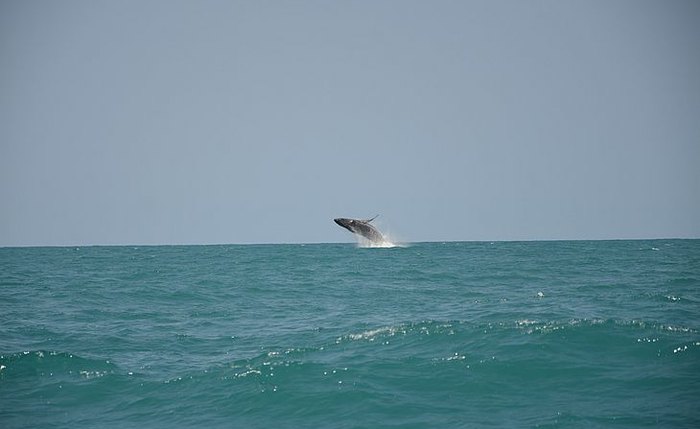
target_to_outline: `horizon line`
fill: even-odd
[[[0,249],[27,248],[70,248],[93,247],[171,247],[194,246],[249,246],[272,245],[313,245],[336,244],[356,244],[356,241],[334,241],[332,242],[253,242],[231,243],[216,242],[204,243],[157,243],[89,244],[40,244],[0,245]],[[555,238],[533,239],[506,239],[442,240],[408,241],[396,243],[400,244],[451,243],[459,243],[463,242],[476,243],[506,243],[529,242],[562,242],[569,241],[573,242],[590,241],[648,241],[671,240],[700,240],[700,237],[651,237],[647,238],[583,238],[571,239],[565,238],[561,239]]]

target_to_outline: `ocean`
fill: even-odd
[[[476,242],[417,243],[395,248],[364,248],[351,244],[0,248],[0,428],[278,428],[700,428],[700,240],[638,240],[630,241]]]

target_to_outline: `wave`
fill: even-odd
[[[406,426],[428,417],[420,426],[450,422],[440,416],[457,415],[463,418],[484,416],[474,410],[490,408],[492,398],[511,398],[522,410],[533,409],[528,418],[541,423],[541,409],[536,401],[548,400],[582,417],[588,408],[570,409],[567,396],[574,385],[580,397],[591,398],[612,388],[626,395],[657,388],[659,368],[697,380],[694,370],[700,350],[698,331],[692,327],[639,320],[579,319],[553,321],[524,318],[515,320],[478,323],[462,320],[425,320],[341,329],[341,334],[323,331],[301,343],[298,338],[290,344],[276,344],[260,347],[257,354],[243,358],[229,355],[204,367],[192,365],[194,357],[180,356],[163,365],[173,367],[165,376],[127,371],[127,363],[63,352],[39,350],[0,355],[0,378],[10,393],[30,404],[37,394],[84,413],[64,413],[61,423],[86,427],[100,426],[106,413],[121,422],[149,422],[158,426],[202,425],[196,417],[206,415],[210,425],[226,427],[233,423],[243,426],[265,427],[284,420],[286,428],[312,423],[316,426],[334,426],[328,416],[356,416],[338,427],[351,427],[358,417],[367,426],[372,417],[364,419],[355,404],[370,404],[374,411]],[[695,397],[691,382],[682,395]],[[521,395],[523,386],[528,386],[528,397]],[[9,395],[0,393],[0,399],[9,399]],[[617,410],[607,409],[608,416]]]
[[[517,319],[507,322],[499,321],[480,323],[457,320],[450,321],[430,320],[383,325],[355,330],[323,340],[314,345],[279,347],[272,346],[261,350],[260,354],[250,358],[222,361],[217,367],[232,371],[233,378],[261,375],[271,367],[299,362],[330,362],[346,359],[353,360],[353,353],[365,353],[367,359],[382,355],[383,346],[392,346],[390,350],[397,356],[427,356],[432,354],[448,356],[454,355],[443,351],[456,349],[476,355],[485,350],[503,351],[510,345],[525,345],[529,342],[541,344],[545,341],[551,345],[609,341],[609,347],[615,347],[615,341],[625,341],[629,344],[636,343],[653,343],[662,347],[662,352],[671,353],[680,347],[687,346],[686,350],[700,346],[699,330],[693,327],[639,320],[589,319],[576,319],[557,321],[545,321],[530,319]],[[86,358],[70,352],[36,350],[0,355],[0,377],[63,374],[87,379],[120,373],[135,375],[130,371],[124,372],[108,358]],[[212,362],[213,366],[203,371],[217,370],[216,364]],[[187,365],[180,364],[179,368],[186,369]],[[530,340],[534,335],[541,340]]]
[[[86,379],[95,378],[114,373],[117,367],[108,360],[88,359],[69,353],[53,351],[37,350],[35,351],[26,351],[0,356],[0,373],[3,377],[16,376],[68,375]]]

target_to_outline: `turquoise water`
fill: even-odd
[[[655,240],[651,241],[500,242],[419,243],[400,248],[359,248],[352,244],[38,248],[4,248],[0,250],[0,428],[113,428],[136,427],[282,428],[607,427],[700,427],[700,240]]]

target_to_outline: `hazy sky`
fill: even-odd
[[[369,217],[379,213],[379,226],[403,241],[700,237],[700,1],[629,0],[543,1],[31,1],[0,0],[0,246],[25,245],[317,242],[352,241],[352,235],[331,222],[334,217]]]

